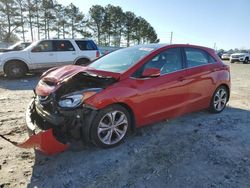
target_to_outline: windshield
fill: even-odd
[[[8,49],[13,49],[17,46],[21,44],[19,41],[18,43],[16,43],[8,47]]]
[[[113,72],[120,73],[124,72],[134,65],[134,64],[147,55],[157,47],[153,46],[133,46],[135,47],[131,47],[118,50],[111,53],[93,62],[93,63],[88,66],[90,67],[99,70]]]
[[[13,50],[22,50],[28,47],[31,43],[27,42],[21,43],[23,42],[18,42],[20,43],[17,43],[9,47],[8,48],[8,49]]]

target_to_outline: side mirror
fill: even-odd
[[[160,75],[160,69],[156,68],[147,68],[143,71],[142,76],[143,77],[159,77]]]

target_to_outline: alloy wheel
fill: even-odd
[[[224,108],[227,102],[227,90],[226,92],[225,87],[224,89],[223,87],[219,89],[216,93],[214,97],[214,106],[215,110],[220,111]]]
[[[128,127],[128,119],[124,113],[120,111],[114,110],[116,111],[112,111],[105,114],[99,123],[98,128],[97,126],[98,136],[101,142],[108,145],[112,145],[118,143],[126,134]]]

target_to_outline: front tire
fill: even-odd
[[[227,88],[225,86],[221,86],[217,88],[212,97],[209,110],[212,113],[219,113],[223,111],[226,106],[226,104],[228,101],[229,96],[229,92]]]
[[[12,79],[15,78],[20,78],[25,76],[27,72],[27,68],[23,63],[15,61],[11,62],[10,61],[7,65],[6,63],[5,71],[5,75],[6,73],[7,77]]]
[[[91,139],[94,144],[99,147],[105,148],[109,148],[114,147],[120,144],[125,138],[130,129],[131,125],[131,119],[130,115],[127,110],[123,107],[119,105],[112,105],[110,106],[99,111],[99,112],[94,119],[92,123],[91,130]]]

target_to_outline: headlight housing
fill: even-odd
[[[103,89],[97,88],[93,88],[95,89],[90,89],[77,92],[66,95],[61,97],[59,101],[58,100],[58,105],[63,108],[75,108],[79,106],[83,103],[83,101],[89,98],[102,90]]]
[[[82,103],[83,95],[84,94],[74,94],[76,95],[72,95],[64,97],[58,102],[59,106],[65,108],[73,108],[78,106]]]

